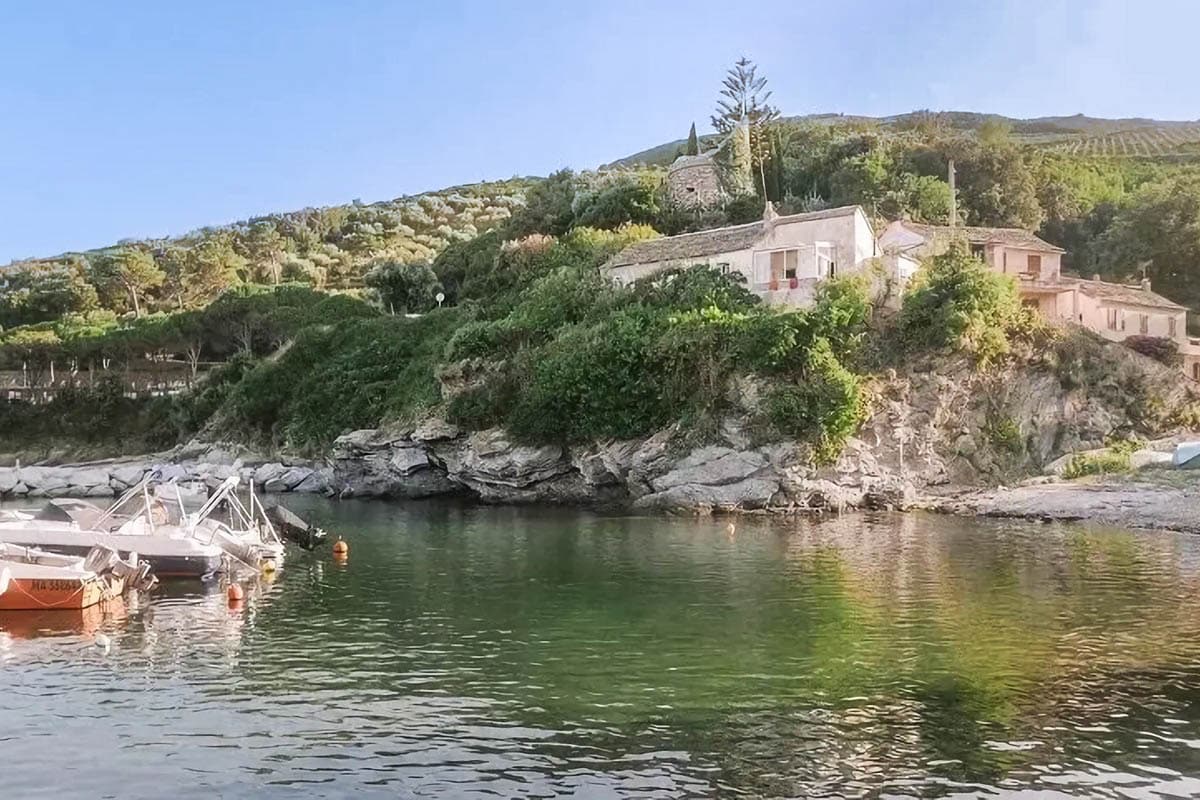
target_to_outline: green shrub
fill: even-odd
[[[776,385],[766,396],[766,416],[776,430],[793,438],[810,442],[813,446],[814,460],[818,463],[828,463],[836,460],[848,438],[855,432],[865,416],[866,406],[859,378],[839,363],[828,340],[819,337],[808,354],[806,374],[801,382]]]
[[[170,418],[171,402],[170,398],[129,398],[124,395],[124,383],[114,375],[98,381],[95,386],[68,387],[60,389],[50,402],[36,406],[22,401],[0,401],[0,438],[7,453],[66,448],[84,453],[87,457],[139,453],[162,449],[176,443],[176,432]]]
[[[1131,469],[1131,455],[1138,448],[1135,442],[1126,441],[1114,444],[1104,451],[1096,454],[1081,453],[1072,457],[1063,472],[1063,478],[1070,479],[1091,475],[1100,475],[1127,472]]]
[[[476,320],[465,323],[454,332],[447,343],[445,357],[449,361],[457,361],[470,358],[486,358],[500,349],[499,345],[500,339],[499,333],[500,323],[493,321]]]
[[[449,336],[463,318],[459,311],[447,308],[418,318],[386,317],[350,321],[327,327],[306,329],[276,362],[264,362],[247,372],[231,393],[225,407],[227,424],[256,438],[268,439],[303,449],[319,448],[347,430],[376,426],[386,419],[410,419],[441,400],[435,372]]]
[[[905,346],[912,350],[949,348],[969,353],[982,365],[1008,354],[1013,336],[1033,330],[1037,325],[1032,313],[1022,306],[1011,278],[988,269],[982,262],[968,254],[963,247],[956,245],[948,253],[932,258],[919,274],[913,287],[904,297],[899,323]]]
[[[650,343],[658,331],[658,323],[652,314],[627,309],[598,324],[572,326],[539,352],[528,368],[528,383],[523,386],[508,425],[518,438],[533,441],[575,442],[597,437],[632,437],[648,433],[670,421],[673,410],[665,400],[659,372],[650,354]]]
[[[507,419],[518,394],[518,387],[509,376],[499,376],[485,382],[480,386],[463,392],[455,396],[447,405],[447,417],[449,421],[460,427],[472,430],[481,430],[499,426]]]
[[[984,433],[987,440],[994,448],[1006,452],[1016,454],[1021,452],[1024,446],[1019,426],[1011,417],[994,415],[989,418],[984,429]]]
[[[1183,359],[1179,352],[1178,344],[1174,340],[1164,337],[1159,337],[1140,335],[1134,335],[1125,338],[1121,343],[1126,347],[1170,367],[1178,367],[1182,365]]]

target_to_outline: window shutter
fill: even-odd
[[[758,284],[767,284],[770,279],[770,255],[769,251],[759,251],[754,254],[754,281]]]

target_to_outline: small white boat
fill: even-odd
[[[123,495],[106,510],[84,500],[52,500],[37,514],[9,511],[0,516],[0,541],[63,553],[84,554],[99,544],[124,554],[135,553],[151,564],[157,576],[199,578],[243,568],[258,570],[269,560],[278,566],[283,556],[284,545],[251,489],[248,509],[235,494],[239,479],[232,477],[216,487],[198,511],[189,514],[179,487],[173,483],[159,483],[153,473]]]

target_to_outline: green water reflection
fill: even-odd
[[[115,773],[148,777],[178,768],[203,776],[196,789],[315,786],[326,796],[357,796],[374,791],[430,796],[941,795],[1036,792],[1046,796],[1180,796],[1200,791],[1200,612],[1200,544],[1188,537],[915,515],[784,521],[744,520],[731,533],[723,520],[599,517],[586,514],[425,504],[329,504],[313,500],[313,512],[352,543],[344,566],[319,555],[292,557],[275,585],[234,616],[209,599],[161,598],[111,626],[119,646],[99,666],[42,648],[32,661],[19,640],[8,643],[5,671],[29,688],[48,672],[87,706],[90,680],[129,680],[174,709],[174,729],[200,738],[167,746],[173,759],[146,764],[134,748],[150,739],[137,709],[124,723],[128,744],[106,749]],[[265,746],[257,756],[211,745],[216,731]]]

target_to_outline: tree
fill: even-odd
[[[182,351],[187,360],[189,371],[189,384],[195,381],[207,331],[203,314],[198,311],[185,311],[170,315],[166,320],[167,332],[176,346]]]
[[[845,159],[830,177],[831,200],[835,205],[852,204],[861,204],[874,213],[878,211],[879,203],[892,186],[894,171],[894,163],[889,153],[884,148],[876,148],[867,152]]]
[[[978,138],[981,143],[991,146],[1005,145],[1011,143],[1012,126],[1008,121],[997,117],[989,117],[980,126],[978,130]]]
[[[744,56],[736,62],[734,66],[727,71],[717,104],[717,111],[711,118],[712,125],[719,133],[728,134],[744,119],[753,130],[767,124],[779,116],[779,110],[768,103],[772,91],[766,90],[767,78],[757,76],[757,66]]]
[[[239,272],[246,267],[246,260],[236,252],[231,237],[224,232],[205,236],[190,247],[170,247],[161,256],[166,276],[167,293],[173,305],[180,309],[193,308],[210,302],[224,291],[240,282]]]
[[[389,259],[380,259],[375,262],[365,276],[364,283],[373,290],[381,306],[393,314],[426,311],[434,305],[437,292],[442,288],[432,268],[427,264],[408,264]]]
[[[106,289],[111,298],[123,294],[129,298],[136,317],[141,317],[142,301],[148,291],[163,284],[165,276],[151,255],[144,250],[132,247],[121,247],[97,259],[94,266],[94,275],[98,284]]]
[[[55,320],[67,314],[90,312],[99,305],[96,288],[88,281],[85,261],[79,257],[69,257],[62,260],[28,262],[14,265],[4,271],[0,286],[0,325],[7,328]]]
[[[54,330],[23,328],[6,334],[0,344],[0,352],[8,354],[8,361],[16,360],[21,362],[27,386],[37,387],[41,382],[41,377],[46,366],[52,362],[56,354],[61,351],[62,342]]]
[[[626,224],[652,224],[659,214],[658,195],[659,177],[654,173],[644,172],[631,172],[609,173],[591,187],[578,193],[573,206],[576,225],[586,227],[612,230]]]
[[[557,236],[569,230],[575,219],[572,209],[579,180],[572,170],[564,168],[552,174],[531,188],[526,194],[525,205],[514,212],[506,227],[507,238],[516,239],[536,233]]]
[[[726,74],[717,104],[717,113],[711,118],[714,129],[726,134],[733,132],[739,124],[745,123],[749,128],[749,165],[752,172],[757,172],[757,185],[766,196],[766,183],[765,165],[770,156],[769,124],[779,116],[779,110],[768,103],[771,93],[766,87],[767,78],[757,76],[757,66],[743,56]]]
[[[1189,305],[1200,303],[1200,176],[1186,175],[1146,185],[1118,210],[1110,226],[1097,243],[1097,266],[1102,273],[1117,279],[1140,278],[1143,267],[1156,289],[1177,302]]]
[[[243,240],[245,253],[258,279],[265,278],[275,285],[280,283],[282,266],[286,252],[283,239],[274,223],[269,220],[259,220],[251,225]]]
[[[1021,149],[1010,143],[961,146],[956,163],[961,214],[964,210],[968,224],[1035,229],[1041,224],[1043,213],[1038,201],[1035,177]]]
[[[692,156],[700,154],[699,143],[696,130],[695,123],[693,122],[690,129],[685,150],[685,155]]]
[[[983,262],[968,253],[964,245],[956,243],[949,252],[935,257],[921,267],[914,284],[904,298],[899,321],[902,340],[909,348],[949,348],[970,353],[980,365],[993,361],[1009,352],[1012,338],[1028,331],[1036,324],[1031,312],[1022,306],[1012,278],[990,270]]]

